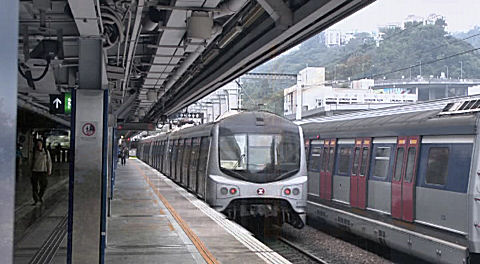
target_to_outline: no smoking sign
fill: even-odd
[[[95,125],[94,125],[91,123],[85,123],[82,127],[82,132],[85,136],[89,136],[89,137],[94,135],[95,133],[95,129],[96,131]]]
[[[79,136],[82,138],[87,139],[91,139],[96,138],[97,126],[97,122],[91,121],[84,121],[86,122],[81,122],[81,132]]]

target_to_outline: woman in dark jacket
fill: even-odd
[[[35,145],[34,152],[33,150],[32,169],[31,183],[32,185],[32,194],[34,201],[33,206],[38,202],[43,203],[43,196],[47,187],[48,182],[47,180],[47,176],[50,176],[52,171],[52,164],[51,157],[47,149],[43,147],[43,142],[40,140],[38,140]]]

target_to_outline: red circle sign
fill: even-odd
[[[95,126],[91,123],[85,123],[82,127],[82,133],[86,136],[92,136],[94,135],[96,130]]]

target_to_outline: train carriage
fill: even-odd
[[[480,199],[478,155],[480,151],[478,127],[480,120],[479,98],[461,98],[434,102],[346,115],[303,122],[302,127],[304,131],[307,149],[308,191],[307,214],[309,222],[316,224],[328,223],[391,247],[436,263],[466,263],[478,257],[480,250]]]
[[[253,216],[273,219],[278,223],[289,223],[298,228],[303,227],[305,220],[307,175],[303,142],[303,134],[300,127],[283,118],[267,112],[244,112],[224,117],[213,123],[190,127],[144,139],[139,144],[139,158],[202,199],[215,209],[225,213],[229,218],[237,220]]]

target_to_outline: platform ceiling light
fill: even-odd
[[[147,95],[147,100],[150,101],[155,101],[157,98],[157,92],[153,90],[154,91],[148,91],[146,95]]]
[[[198,39],[205,40],[210,38],[212,34],[213,23],[213,19],[208,12],[192,12],[192,15],[188,18],[187,33],[187,38],[192,39]]]
[[[235,26],[218,42],[219,49],[224,47],[228,44],[241,33],[243,29],[242,28],[241,26]]]
[[[217,56],[218,56],[219,52],[219,49],[213,49],[209,51],[203,58],[203,62],[204,64],[208,64],[211,61]]]

